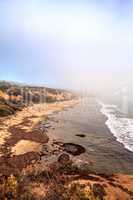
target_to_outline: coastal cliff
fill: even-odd
[[[14,83],[5,81],[1,81],[0,84],[0,116],[7,116],[15,113],[16,111],[21,110],[25,107],[31,105],[36,104],[47,103],[51,103],[59,101],[71,100],[74,96],[75,95],[70,92],[65,90],[48,88],[49,87],[35,86],[30,86],[30,85]]]

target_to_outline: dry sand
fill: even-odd
[[[5,145],[3,144],[8,143],[8,140],[13,137],[13,131],[11,131],[11,128],[16,127],[18,132],[24,132],[24,134],[33,130],[36,125],[41,121],[44,116],[47,116],[55,112],[57,112],[74,105],[79,101],[75,100],[72,100],[70,101],[66,101],[54,103],[46,104],[35,104],[32,106],[27,107],[23,109],[24,110],[18,112],[14,115],[7,117],[4,118],[0,118],[0,145]],[[17,141],[17,142],[13,147],[11,146],[13,152],[15,151],[16,156],[17,155],[22,154],[22,152],[25,152],[36,151],[37,148],[35,147],[39,144],[32,143],[34,141],[28,141],[31,140],[29,133],[29,138],[25,138],[28,140],[22,140],[24,139],[20,137],[21,142]],[[0,152],[0,155],[2,155],[2,152]],[[35,145],[31,145],[31,143],[34,144]]]

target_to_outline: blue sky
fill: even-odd
[[[133,0],[69,0],[65,1],[57,0],[11,0],[0,0],[0,79],[47,85],[55,87],[75,88],[86,87],[90,85],[97,85],[101,84],[101,87],[105,85],[104,83],[110,84],[121,84],[121,82],[129,82],[132,80],[133,66],[132,54],[133,50]]]

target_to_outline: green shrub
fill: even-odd
[[[5,104],[0,104],[0,116],[3,116],[1,117],[10,115],[14,114],[15,110],[14,112],[14,109],[9,106]]]
[[[46,96],[46,98],[45,99],[47,103],[52,103],[56,101],[56,98],[51,96]]]

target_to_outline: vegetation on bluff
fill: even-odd
[[[0,84],[0,116],[7,116],[13,114],[18,110],[20,110],[25,106],[33,104],[44,103],[52,103],[58,101],[68,100],[72,99],[73,95],[69,92],[64,90],[54,89],[43,87],[37,87],[33,86],[23,85],[18,84],[4,81],[1,81]]]
[[[97,184],[97,186],[91,186],[91,184],[84,184],[79,181],[82,179],[82,169],[80,169],[76,166],[73,166],[73,163],[70,161],[65,164],[53,163],[46,167],[42,167],[42,165],[38,164],[30,165],[25,169],[17,176],[11,174],[11,175],[7,177],[3,176],[0,177],[0,199],[4,199],[11,200],[9,199],[32,200],[42,200],[40,199],[47,200],[104,200],[106,193],[103,187]],[[86,170],[84,175],[88,176],[90,172]]]

